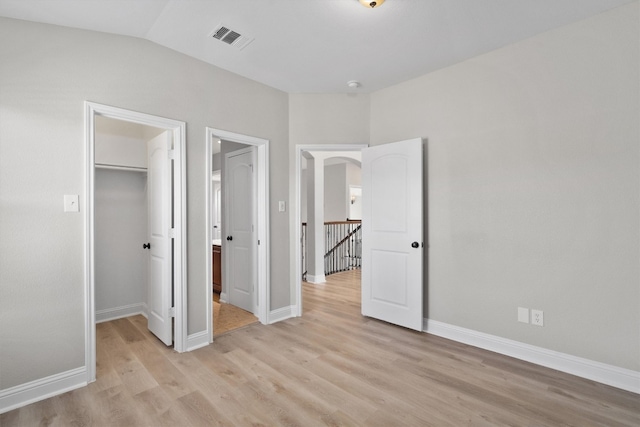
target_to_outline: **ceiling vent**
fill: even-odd
[[[236,31],[235,31],[224,25],[220,24],[213,31],[210,36],[227,44],[235,47],[241,50],[251,43],[254,39],[254,38],[243,35]]]

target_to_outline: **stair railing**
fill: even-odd
[[[346,221],[324,222],[325,248],[328,248],[324,256],[324,272],[325,276],[344,271],[361,268],[362,237],[361,220],[348,220]],[[301,242],[301,249],[302,257],[301,261],[302,281],[306,280],[307,274],[307,223],[302,223]]]

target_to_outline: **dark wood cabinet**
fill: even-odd
[[[213,245],[213,254],[212,258],[213,272],[212,277],[213,275],[213,291],[219,293],[221,292],[221,246]]]

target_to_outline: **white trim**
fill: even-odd
[[[551,350],[496,336],[424,318],[423,330],[428,333],[505,355],[598,382],[636,393],[640,393],[640,372],[630,370]]]
[[[360,151],[370,145],[366,144],[325,144],[303,145],[297,144],[295,148],[295,168],[293,172],[294,181],[293,195],[290,194],[294,211],[290,225],[290,264],[295,267],[290,269],[292,275],[290,280],[293,296],[292,312],[294,316],[300,317],[302,314],[302,294],[301,237],[301,165],[302,153],[306,151]]]
[[[206,249],[205,272],[205,277],[207,281],[205,286],[207,303],[205,307],[205,313],[207,325],[204,332],[207,338],[207,343],[213,342],[213,328],[208,324],[211,324],[213,317],[212,298],[213,300],[213,270],[212,265],[213,259],[212,238],[213,240],[212,227],[211,194],[212,188],[213,170],[213,145],[214,141],[210,135],[209,128],[205,128],[205,168],[207,178],[205,182],[205,214],[206,230],[205,235],[207,245]]]
[[[323,274],[315,276],[307,273],[307,282],[315,284],[319,284],[326,283],[326,276]]]
[[[94,199],[95,165],[94,147],[95,143],[95,116],[97,115],[159,128],[171,131],[173,136],[174,166],[175,173],[173,178],[174,196],[174,229],[175,233],[174,246],[175,250],[174,267],[174,300],[175,312],[174,349],[178,352],[185,352],[187,341],[187,313],[186,288],[187,284],[186,251],[186,122],[179,121],[105,105],[85,101],[85,162],[86,166],[85,181],[86,206],[85,213],[85,250],[84,254],[85,270],[85,351],[86,383],[95,381],[96,371],[95,312],[95,300]]]
[[[210,341],[209,336],[209,332],[207,330],[188,335],[187,340],[187,346],[186,350],[187,352],[195,350],[202,347],[209,345]]]
[[[228,294],[225,292],[221,292],[220,295],[220,302],[223,303],[228,303]]]
[[[269,312],[269,324],[271,324],[291,318],[296,317],[295,312],[295,307],[292,305],[286,306]]]
[[[145,303],[137,303],[113,308],[100,310],[96,310],[95,315],[96,323],[100,323],[121,318],[132,316],[140,314],[145,315]]]
[[[81,367],[16,386],[0,391],[0,414],[4,413],[23,406],[55,396],[87,385],[87,373],[85,367]]]
[[[205,142],[205,167],[207,172],[205,185],[206,243],[206,293],[207,305],[206,309],[207,317],[206,329],[203,333],[207,334],[209,342],[213,342],[212,311],[212,251],[211,199],[212,155],[212,144],[219,139],[254,146],[257,152],[256,170],[257,174],[257,238],[260,243],[257,249],[257,262],[258,268],[257,272],[258,306],[256,315],[262,324],[268,324],[270,301],[270,259],[269,206],[269,140],[236,133],[210,127],[206,127]],[[220,302],[228,302],[228,296],[225,291],[220,294]]]

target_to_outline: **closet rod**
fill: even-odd
[[[146,168],[137,167],[123,166],[110,165],[108,164],[96,163],[95,166],[96,168],[114,170],[132,171],[137,172],[147,172]]]

